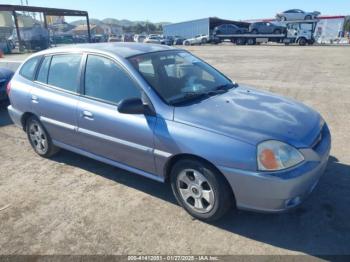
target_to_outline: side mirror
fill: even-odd
[[[129,98],[131,99],[126,99],[122,100],[118,106],[118,112],[126,114],[143,114],[152,115],[154,114],[149,105],[143,103],[141,99],[139,98]]]

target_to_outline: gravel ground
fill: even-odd
[[[212,46],[188,47],[191,51],[216,67],[238,82],[285,95],[303,102],[319,111],[329,124],[333,138],[331,157],[325,174],[311,196],[298,208],[292,212],[272,215],[233,211],[219,222],[209,224],[194,220],[177,205],[168,185],[164,185],[78,155],[63,150],[51,160],[39,158],[31,149],[25,135],[20,129],[13,126],[3,104],[0,113],[0,254],[306,254],[314,256],[325,254],[350,254],[350,157],[349,152],[350,130],[350,48],[345,47],[243,46]]]

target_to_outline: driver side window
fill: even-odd
[[[115,62],[107,58],[99,56],[93,55],[88,55],[85,72],[85,94],[86,96],[113,103],[118,104],[121,100],[131,98],[141,98],[141,93],[139,89],[131,78],[127,74],[123,69],[118,66]]]

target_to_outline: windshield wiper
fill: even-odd
[[[184,94],[182,97],[171,100],[168,102],[172,105],[180,104],[181,103],[188,102],[192,100],[203,98],[205,98],[219,94],[223,94],[223,93],[227,92],[228,89],[215,89],[210,91],[204,92],[186,92],[182,94]]]
[[[223,90],[228,91],[226,90],[230,89],[234,87],[237,87],[238,85],[238,84],[234,82],[235,83],[229,83],[217,86],[215,89],[216,90]]]
[[[170,100],[169,103],[172,105],[174,105],[186,102],[200,98],[203,98],[208,96],[208,92],[185,92],[181,97]]]

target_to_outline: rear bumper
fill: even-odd
[[[10,105],[9,107],[8,105],[8,112],[10,116],[10,117],[16,126],[23,128],[22,125],[21,118],[22,120],[23,113],[24,112],[22,112],[18,110],[17,110]]]
[[[313,191],[326,168],[329,156],[331,144],[331,140],[328,128],[327,129],[327,134],[323,139],[322,143],[315,149],[306,149],[302,150],[306,160],[301,164],[292,168],[278,172],[269,173],[248,171],[223,167],[219,168],[230,184],[235,195],[237,208],[241,209],[265,212],[282,212],[297,206]]]

